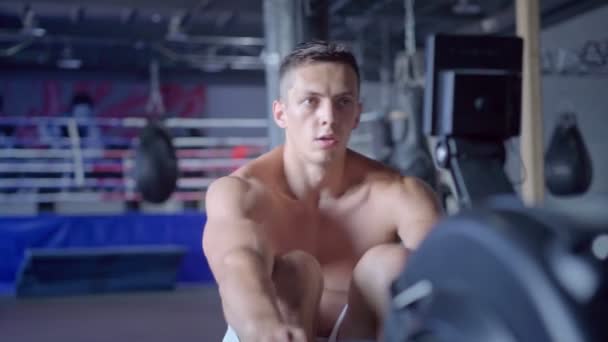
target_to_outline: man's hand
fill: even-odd
[[[307,342],[305,331],[303,329],[296,326],[287,324],[273,320],[259,320],[251,323],[251,326],[246,329],[245,336],[241,336],[242,342]]]

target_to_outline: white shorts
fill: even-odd
[[[340,327],[344,320],[349,305],[345,305],[340,314],[333,328],[329,338],[317,338],[317,342],[338,342],[337,337]],[[240,342],[238,337],[235,331],[229,326],[222,342]]]

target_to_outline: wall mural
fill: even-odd
[[[3,99],[4,104],[1,112],[2,116],[57,116],[66,115],[70,110],[72,99],[76,94],[88,94],[94,102],[94,116],[112,118],[149,116],[145,110],[150,91],[148,83],[140,82],[96,81],[34,80],[0,80],[0,95]],[[205,86],[198,84],[189,84],[167,83],[160,86],[166,110],[172,117],[197,117],[203,113],[205,101]]]
[[[588,40],[575,49],[558,48],[556,49],[544,49],[541,56],[543,73],[548,74],[557,74],[596,75],[608,75],[608,38],[601,40]]]

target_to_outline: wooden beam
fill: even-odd
[[[525,180],[522,186],[521,193],[524,202],[530,206],[538,205],[542,203],[544,196],[545,183],[544,178],[543,128],[540,66],[540,21],[539,0],[516,0],[517,34],[524,39],[524,53],[523,66],[521,138],[520,143],[522,160],[525,167]]]

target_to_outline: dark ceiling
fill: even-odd
[[[235,74],[253,73],[263,78],[263,65],[260,58],[264,45],[262,0],[47,0],[27,1],[3,0],[0,4],[0,70],[45,70],[70,69],[124,72],[145,72],[151,60],[158,60],[163,70],[176,74],[208,73]],[[373,70],[365,75],[373,79],[376,65],[381,62],[383,52],[392,56],[404,47],[404,0],[329,0],[329,35],[331,39],[342,41],[357,47],[364,69]],[[484,28],[489,32],[501,34],[514,32],[514,0],[420,0],[415,2],[416,40],[420,46],[427,35],[436,32],[482,33]],[[604,4],[606,0],[541,0],[542,23],[545,27]]]

